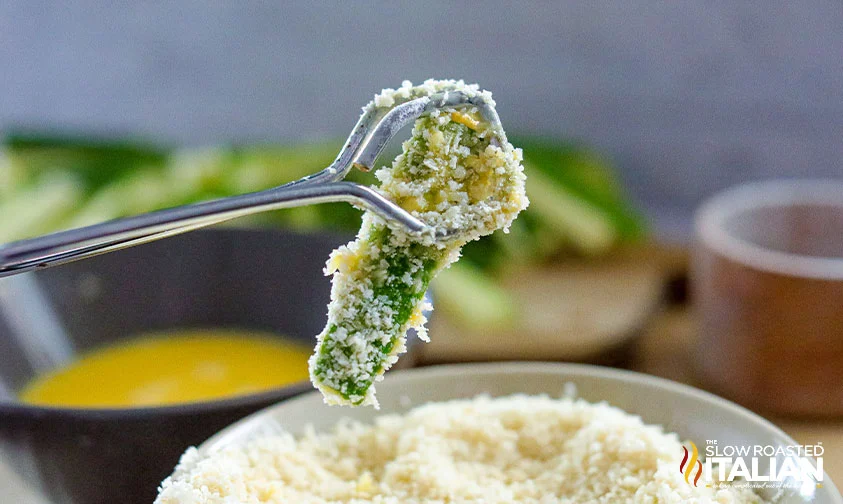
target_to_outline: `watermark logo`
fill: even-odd
[[[696,468],[696,472],[693,478],[692,483],[696,487],[703,472],[702,464],[699,459],[699,454],[697,446],[693,442],[689,442],[692,449],[690,453],[690,461],[689,458],[689,450],[683,445],[684,454],[679,467],[680,471],[683,475],[686,483],[692,484],[691,483],[690,477]]]
[[[716,440],[707,440],[702,453],[694,442],[688,441],[689,448],[683,445],[683,454],[678,467],[686,483],[697,486],[701,483],[708,487],[720,488],[737,485],[750,488],[790,488],[821,487],[823,479],[823,448],[822,443],[811,445],[741,445],[721,444]]]

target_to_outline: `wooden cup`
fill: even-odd
[[[752,408],[773,413],[809,416],[843,416],[843,181],[821,180],[780,180],[747,184],[723,191],[710,199],[698,210],[695,223],[697,239],[692,267],[692,285],[700,328],[695,360],[702,377],[712,389]]]

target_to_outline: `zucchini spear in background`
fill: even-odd
[[[317,171],[332,163],[341,142],[312,143],[286,146],[240,146],[187,149],[168,149],[144,142],[117,141],[78,136],[18,132],[7,136],[0,157],[0,243],[159,209],[274,187]],[[463,250],[463,260],[440,274],[432,284],[437,307],[448,314],[454,322],[479,327],[508,327],[517,323],[518,307],[496,279],[507,270],[540,265],[566,255],[595,256],[605,254],[620,244],[638,240],[646,234],[642,217],[629,203],[608,161],[584,145],[527,137],[510,136],[512,144],[523,149],[530,206],[513,224],[510,234],[494,233],[489,239],[470,243]],[[345,203],[301,207],[252,217],[238,224],[284,227],[302,230],[329,230],[355,232],[360,226],[361,212]],[[354,171],[346,178],[364,184],[374,184],[373,174]]]

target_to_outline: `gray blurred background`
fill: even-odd
[[[632,195],[654,221],[662,238],[687,239],[692,208],[710,192],[743,180],[775,176],[842,176],[843,168],[843,4],[838,0],[733,2],[623,0],[615,3],[582,0],[563,2],[220,2],[77,2],[71,7],[52,2],[7,1],[0,4],[0,126],[58,126],[112,134],[133,134],[184,145],[239,141],[283,141],[345,135],[357,119],[359,109],[379,89],[432,77],[461,77],[493,90],[507,129],[587,140],[612,157]]]

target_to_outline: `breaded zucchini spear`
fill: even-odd
[[[416,236],[392,227],[373,213],[367,212],[356,240],[334,251],[327,264],[326,274],[334,274],[327,325],[319,336],[316,350],[310,361],[311,379],[329,404],[376,405],[374,384],[405,350],[405,334],[411,327],[426,342],[424,296],[432,277],[458,259],[463,244],[500,229],[506,229],[519,212],[527,206],[521,152],[506,141],[505,136],[483,120],[477,109],[440,109],[417,120],[410,139],[403,143],[403,151],[391,165],[376,172],[382,192],[412,214],[436,229],[458,231],[439,241],[432,235]],[[446,90],[457,90],[471,94],[482,94],[493,107],[491,96],[474,85],[466,85],[461,81],[431,81],[413,88],[407,81],[399,90],[384,90],[370,106],[391,106],[395,100]]]

